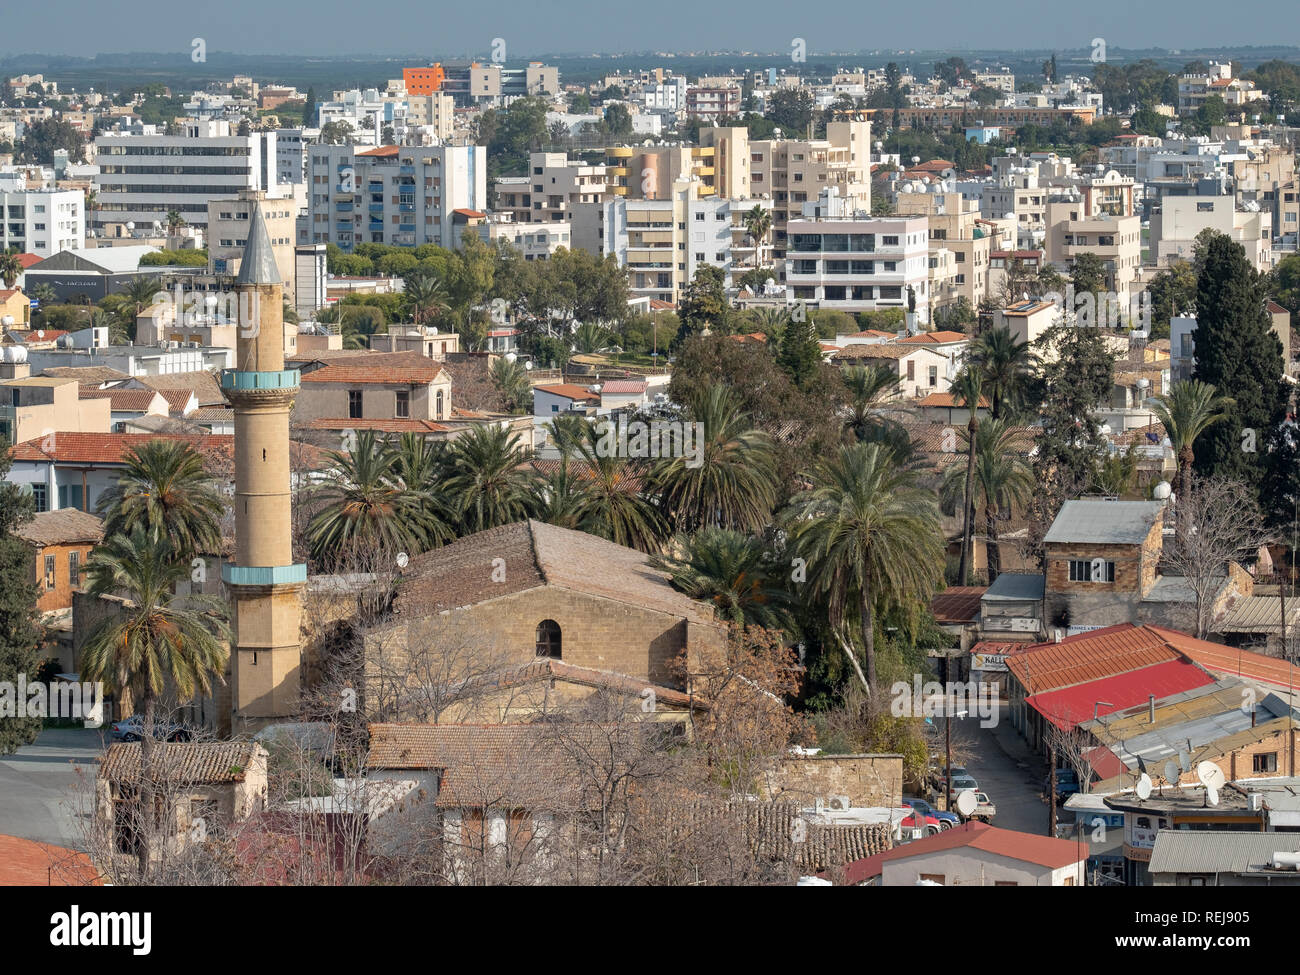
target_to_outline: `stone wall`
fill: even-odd
[[[811,805],[818,799],[847,795],[852,807],[896,805],[903,793],[903,760],[900,754],[819,755],[788,757],[774,770],[768,773],[765,798]]]

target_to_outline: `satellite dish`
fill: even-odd
[[[531,360],[525,361],[524,368],[527,370],[531,370],[534,368],[534,364]]]
[[[1185,751],[1180,751],[1178,756],[1179,764],[1182,770],[1188,772],[1192,771],[1190,755]]]
[[[1181,770],[1176,762],[1170,760],[1165,763],[1164,768],[1164,776],[1168,783],[1172,785],[1177,785],[1181,778]]]
[[[1197,780],[1209,790],[1216,791],[1223,788],[1226,783],[1226,777],[1221,768],[1211,761],[1202,761],[1197,765],[1196,770]]]
[[[396,557],[396,562],[399,568],[405,569],[409,563],[409,557],[407,553],[403,552],[399,552]]]
[[[1218,789],[1207,786],[1206,789],[1206,801],[1209,806],[1213,807],[1219,805],[1219,798]]]
[[[957,811],[964,817],[968,817],[974,812],[978,805],[978,801],[973,791],[969,790],[964,790],[957,796],[956,803]]]
[[[1146,800],[1151,796],[1153,785],[1151,779],[1146,773],[1142,773],[1136,785],[1136,794],[1140,800]]]

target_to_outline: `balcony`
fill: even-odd
[[[371,202],[368,207],[369,212],[373,214],[377,213],[382,214],[384,210],[384,203],[375,203]]]
[[[399,204],[399,211],[403,213],[414,213],[416,209],[416,204],[412,202],[408,203],[403,203]]]
[[[238,566],[231,563],[223,563],[221,573],[222,581],[230,585],[260,586],[301,584],[306,582],[307,574],[306,564],[301,564],[282,566]]]
[[[415,176],[415,167],[412,165],[403,165],[399,167],[399,175],[406,176]]]
[[[336,204],[336,212],[353,212],[353,203],[351,202],[338,201]]]
[[[220,384],[222,389],[231,390],[289,389],[299,387],[299,370],[269,371],[263,372],[231,370],[222,371]]]

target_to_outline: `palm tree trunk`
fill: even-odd
[[[877,683],[876,667],[874,651],[874,631],[873,602],[869,580],[864,584],[861,596],[861,619],[863,643],[866,662],[866,679],[870,689],[874,691]]]
[[[154,693],[146,687],[143,702],[143,719],[141,740],[140,797],[140,830],[139,871],[141,882],[145,881],[149,874],[155,822],[154,815],[155,794],[154,783],[154,722],[155,706]]]
[[[968,456],[963,508],[963,535],[959,573],[960,586],[968,586],[971,564],[973,560],[972,543],[972,534],[974,514],[974,478],[975,456],[977,448],[977,423],[975,419],[974,407],[972,407],[972,416],[968,426]]]
[[[1190,527],[1188,523],[1192,474],[1192,466],[1194,462],[1194,456],[1192,446],[1188,443],[1179,451],[1178,460],[1179,469],[1177,473],[1178,481],[1178,507],[1176,513],[1176,530],[1180,549],[1186,538],[1187,533]]]
[[[837,626],[834,632],[842,650],[856,673],[864,689],[869,695],[871,691],[871,684],[863,672],[852,645]]]
[[[986,533],[987,537],[986,545],[988,582],[990,587],[1000,573],[1000,550],[996,526],[996,511],[992,505],[985,505],[985,511]]]

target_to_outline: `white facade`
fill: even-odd
[[[366,242],[403,246],[433,244],[449,248],[454,246],[453,212],[458,209],[486,210],[486,147],[477,146],[387,146],[370,149],[345,145],[318,145],[311,148],[309,171],[309,199],[307,221],[298,243],[334,243],[346,251]]]
[[[46,258],[65,250],[81,250],[85,245],[84,196],[79,190],[58,191],[0,191],[0,252],[12,249]]]
[[[165,227],[169,210],[177,210],[187,223],[205,228],[210,200],[235,198],[241,190],[259,190],[278,197],[276,132],[255,133],[249,136],[230,135],[229,123],[213,121],[191,124],[186,135],[103,135],[95,143],[100,171],[94,182],[98,200],[94,229],[131,222],[141,229],[156,223]]]

